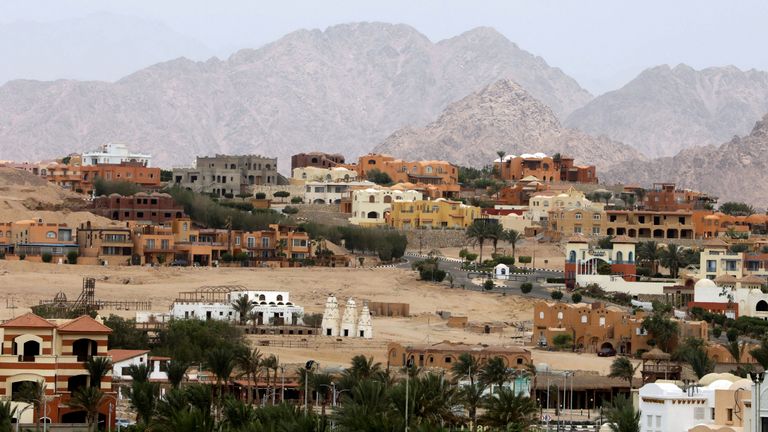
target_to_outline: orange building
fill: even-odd
[[[2,353],[0,357],[0,396],[14,401],[23,384],[40,382],[44,384],[46,402],[45,413],[32,409],[26,409],[27,415],[20,418],[21,422],[27,423],[47,416],[52,423],[85,423],[86,411],[67,405],[73,393],[86,386],[95,386],[105,393],[107,399],[115,399],[111,384],[112,374],[108,373],[97,383],[91,382],[92,378],[86,367],[86,361],[93,356],[108,356],[107,339],[112,330],[86,315],[73,320],[47,320],[31,313],[23,315],[0,324],[2,336]],[[103,403],[98,410],[99,422],[105,422],[111,417],[114,427],[116,403]],[[28,404],[21,402],[12,402],[21,412]]]
[[[717,198],[713,197],[701,192],[685,189],[681,190],[676,188],[674,183],[654,183],[651,189],[645,190],[643,198],[641,203],[644,209],[654,211],[674,211],[683,210],[687,211],[702,210],[717,202]]]
[[[693,211],[693,221],[696,238],[709,238],[721,236],[729,232],[741,233],[746,234],[755,231],[761,231],[765,232],[768,227],[768,215],[764,214],[755,214],[747,216],[736,216],[707,210]]]
[[[61,165],[49,171],[48,181],[69,190],[92,195],[94,188],[94,184],[97,178],[113,181],[124,181],[134,183],[146,188],[158,188],[160,184],[160,168],[148,167],[141,163],[124,162],[119,164],[103,164],[83,166],[79,165]]]
[[[457,362],[460,355],[468,353],[477,359],[479,364],[483,364],[489,359],[495,357],[503,358],[508,368],[523,369],[531,362],[531,351],[520,347],[493,346],[483,345],[473,345],[444,341],[436,344],[411,345],[405,346],[398,343],[388,343],[388,349],[387,366],[406,366],[408,360],[413,361],[413,365],[417,367],[449,369]]]
[[[458,167],[446,161],[404,161],[388,155],[376,154],[369,154],[360,157],[357,165],[349,166],[358,172],[359,178],[365,179],[369,172],[375,169],[387,174],[394,183],[411,183],[417,187],[421,186],[426,190],[434,190],[435,195],[430,198],[452,198],[458,195],[460,188],[458,181]]]
[[[534,154],[524,154],[519,156],[509,155],[494,161],[494,168],[501,179],[509,181],[517,181],[532,176],[542,183],[576,182],[581,183],[598,183],[595,166],[580,166],[574,164],[574,159],[569,157],[562,157],[554,158],[541,153]]]
[[[67,255],[71,251],[77,251],[78,247],[75,237],[75,230],[65,224],[51,223],[44,223],[42,219],[0,223],[0,249],[8,254],[23,255],[31,261],[40,261],[43,254],[51,254],[54,262]]]

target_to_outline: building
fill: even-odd
[[[398,229],[445,228],[456,229],[463,229],[471,225],[474,220],[481,217],[481,208],[464,204],[458,201],[452,201],[440,198],[435,200],[419,200],[411,202],[397,201],[393,203],[389,214],[388,225]]]
[[[704,241],[700,255],[700,261],[698,277],[715,280],[721,277],[727,276],[731,276],[735,279],[741,279],[751,275],[762,279],[764,283],[768,283],[768,265],[768,254],[743,252],[734,252],[730,250],[730,245],[721,239],[716,239],[712,238]]]
[[[494,161],[494,168],[501,179],[509,181],[517,181],[529,177],[534,177],[542,183],[574,182],[579,183],[598,183],[595,166],[580,166],[574,165],[574,159],[557,155],[553,157],[548,156],[543,153],[533,153],[535,154],[507,155]]]
[[[78,257],[78,263],[96,265],[129,265],[133,262],[134,246],[133,229],[129,226],[95,227],[88,222],[81,225],[77,231]]]
[[[233,197],[239,195],[251,195],[251,187],[262,185],[278,185],[277,159],[256,155],[224,155],[218,154],[212,157],[197,157],[195,168],[178,168],[173,170],[173,183],[181,187],[200,193],[212,194],[221,197]]]
[[[550,211],[558,211],[564,209],[588,209],[601,210],[604,206],[598,203],[594,203],[585,197],[584,193],[570,186],[566,191],[559,193],[553,191],[549,191],[538,193],[530,198],[528,202],[528,210],[524,214],[526,218],[534,222],[545,224],[549,218]],[[588,230],[583,234],[589,234],[592,232]]]
[[[54,263],[65,258],[70,251],[78,252],[78,246],[75,236],[75,229],[64,224],[54,223],[46,223],[41,219],[35,220],[24,220],[13,222],[0,222],[0,249],[6,253],[24,257],[32,261],[41,261],[43,255],[50,254]]]
[[[149,194],[141,192],[130,196],[124,196],[117,194],[96,197],[91,201],[90,211],[101,216],[115,220],[124,221],[136,221],[144,223],[160,224],[169,222],[175,219],[186,217],[183,206],[177,203],[169,194],[153,192]]]
[[[687,189],[677,189],[674,183],[654,183],[652,188],[644,191],[642,199],[640,203],[645,210],[656,211],[677,211],[681,210],[686,211],[702,210],[710,208],[717,202],[717,197],[711,197],[704,193]]]
[[[693,301],[688,304],[689,308],[698,307],[706,311],[725,314],[727,317],[735,319],[742,315],[764,319],[768,319],[768,295],[761,289],[766,286],[766,279],[753,276],[748,276],[738,279],[734,276],[726,275],[712,280],[704,278],[695,283]]]
[[[768,215],[764,214],[755,214],[747,216],[733,215],[707,210],[697,210],[693,212],[693,218],[695,230],[695,234],[697,238],[707,238],[722,237],[731,233],[748,236],[752,233],[763,233],[768,232]]]
[[[145,365],[149,368],[150,372],[149,378],[150,382],[168,382],[167,370],[170,359],[167,357],[149,356],[149,350],[140,350],[114,349],[107,351],[113,362],[113,382],[126,381],[131,381],[133,378],[128,373],[131,366],[138,366]]]
[[[323,168],[332,168],[345,163],[345,159],[343,155],[339,154],[332,154],[320,152],[312,152],[308,153],[300,153],[291,156],[291,171],[293,172],[298,168],[312,167]]]
[[[433,344],[403,345],[397,343],[389,343],[387,347],[387,366],[400,367],[406,366],[408,362],[412,360],[414,366],[422,368],[438,368],[449,371],[462,354],[468,353],[477,359],[480,365],[484,364],[488,359],[495,357],[503,358],[507,367],[520,370],[526,368],[531,362],[531,351],[518,346],[501,346],[473,345],[445,341]]]
[[[14,401],[23,384],[40,382],[44,383],[46,404],[45,415],[54,423],[85,423],[86,411],[68,405],[73,393],[86,386],[94,386],[113,398],[111,372],[94,384],[85,363],[92,356],[108,356],[107,339],[112,330],[86,315],[72,320],[46,320],[30,312],[0,324],[3,342],[0,357],[0,397]],[[28,408],[29,404],[20,402],[10,402],[22,416],[20,422],[31,423],[43,417],[44,413]],[[112,418],[114,428],[115,404],[105,404],[99,405],[98,416],[100,423]]]
[[[359,313],[357,311],[357,304],[354,299],[349,298],[344,308],[342,315],[336,297],[332,294],[327,299],[322,321],[321,326],[323,335],[327,336],[371,339],[373,334],[371,313],[366,302]]]
[[[352,190],[357,189],[376,187],[374,183],[367,181],[307,181],[304,186],[305,190],[303,196],[303,203],[320,204],[340,204],[342,199],[349,198]]]
[[[606,232],[605,223],[605,213],[602,207],[598,206],[590,206],[588,207],[578,207],[554,209],[548,212],[548,216],[544,219],[540,219],[539,223],[546,227],[547,232],[556,234],[562,238],[574,235],[583,235],[597,237],[604,236]]]
[[[377,170],[388,175],[394,183],[409,183],[434,191],[434,195],[430,195],[431,198],[452,198],[459,195],[460,189],[458,182],[458,167],[446,161],[404,161],[388,155],[374,154],[369,154],[360,157],[356,166],[359,178],[367,178],[368,173],[373,170]]]
[[[292,172],[291,184],[304,184],[308,182],[349,182],[356,181],[358,177],[357,171],[344,167],[322,168],[314,167],[303,167],[299,168],[294,168]]]
[[[139,164],[146,167],[150,165],[152,155],[139,153],[131,153],[125,144],[108,143],[103,145],[98,150],[82,153],[80,162],[82,166],[105,165],[119,165],[124,163]]]
[[[158,189],[161,183],[160,174],[160,168],[152,168],[138,162],[122,162],[118,164],[103,164],[82,166],[78,165],[59,165],[48,170],[47,180],[65,189],[90,195],[94,194],[97,178],[109,181],[121,181],[133,183],[147,189]]]
[[[636,254],[635,250],[636,240],[623,236],[616,237],[611,240],[612,248],[608,249],[593,248],[586,237],[575,235],[568,239],[566,246],[565,277],[567,286],[573,286],[578,275],[585,274],[598,274],[599,266],[606,265],[610,266],[610,273],[614,275],[621,275],[624,280],[630,282],[636,280]]]
[[[693,213],[689,211],[658,211],[636,210],[605,210],[605,234],[609,236],[615,236],[625,235],[631,238],[672,240],[673,239],[694,239]]]
[[[423,199],[422,193],[414,190],[402,190],[391,188],[387,188],[378,187],[351,191],[351,217],[349,220],[351,224],[365,226],[380,226],[385,225],[390,212],[391,212],[393,203],[398,202],[412,202]]]

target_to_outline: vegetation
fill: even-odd
[[[273,196],[279,198],[286,198],[290,196],[290,192],[280,190],[282,191],[277,191],[273,193]]]
[[[531,283],[527,282],[523,283],[522,283],[520,287],[521,291],[523,294],[527,294],[531,292],[533,288],[533,286]]]
[[[570,334],[565,333],[563,334],[558,334],[553,337],[552,341],[556,348],[560,350],[566,349],[570,349],[573,345],[573,340]]]
[[[468,226],[465,234],[468,239],[479,246],[480,250],[479,257],[479,261],[482,262],[483,250],[486,241],[490,240],[494,241],[494,250],[496,247],[496,243],[503,233],[502,226],[495,222],[490,222],[484,219],[478,219]]]
[[[579,292],[575,292],[571,295],[571,299],[572,303],[580,303],[582,300],[582,296]]]
[[[619,378],[625,380],[628,382],[631,392],[633,385],[632,381],[636,371],[640,365],[633,365],[630,359],[626,357],[618,357],[612,361],[608,377]]]
[[[370,228],[364,228],[353,226],[328,226],[310,222],[301,225],[313,239],[324,239],[337,244],[344,243],[345,247],[353,252],[374,253],[383,261],[389,261],[400,258],[404,255],[407,244],[406,236],[394,230]]]
[[[529,264],[532,262],[532,258],[529,256],[522,256],[518,257],[518,262],[521,264]]]
[[[640,432],[640,425],[641,413],[635,410],[632,401],[622,395],[613,398],[613,402],[605,412],[606,419],[612,432]]]
[[[51,263],[53,257],[51,253],[46,252],[41,255],[41,259],[43,263]]]
[[[665,267],[669,269],[671,278],[678,278],[679,268],[685,266],[685,257],[681,248],[677,245],[671,242],[668,246],[660,251],[660,258],[661,264]]]
[[[285,206],[282,211],[284,214],[293,215],[298,213],[299,211],[300,210],[296,207],[290,206]]]
[[[491,278],[487,279],[486,279],[483,284],[483,289],[487,291],[489,291],[493,289],[494,288],[494,284],[493,279],[489,279]]]
[[[153,347],[152,352],[156,355],[162,355],[171,357],[176,361],[195,363],[206,362],[208,352],[221,349],[232,353],[236,353],[245,349],[245,343],[242,336],[242,331],[227,321],[209,320],[172,320],[167,326],[158,333],[157,343]]]
[[[138,184],[126,181],[119,181],[107,180],[99,177],[94,182],[94,192],[96,196],[109,195],[116,193],[125,196],[130,196],[142,191],[142,189]]]
[[[142,331],[136,328],[135,319],[126,319],[113,314],[107,317],[104,321],[104,325],[112,329],[112,333],[108,335],[108,346],[112,349],[143,349],[150,345],[146,334]]]
[[[413,269],[419,272],[420,280],[426,281],[441,282],[446,278],[446,271],[439,269],[439,261],[435,258],[428,258],[417,261],[412,264],[412,269]]]
[[[388,186],[393,184],[393,181],[390,176],[386,173],[374,168],[368,171],[367,176],[367,180],[368,180],[379,185]]]
[[[173,177],[173,175],[172,171],[168,170],[161,169],[160,176],[160,181],[163,182],[167,182],[172,181]]]
[[[715,362],[708,357],[705,345],[705,341],[699,338],[690,337],[676,349],[673,355],[674,359],[688,363],[699,379],[705,375],[714,371]]]
[[[563,294],[562,291],[556,290],[555,290],[551,292],[551,298],[558,301],[562,299],[563,298]]]
[[[659,302],[653,302],[653,313],[644,320],[642,326],[653,338],[654,341],[662,351],[669,352],[673,341],[677,338],[678,326],[676,322],[670,319],[671,308],[667,307]]]
[[[737,202],[725,202],[719,206],[718,210],[723,213],[736,216],[748,216],[754,214],[755,210],[752,206],[745,203]]]

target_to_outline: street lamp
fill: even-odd
[[[406,386],[405,409],[405,432],[408,432],[409,428],[408,421],[409,415],[409,389],[410,369],[414,366],[414,361],[413,357],[409,357],[406,363]]]
[[[760,410],[761,410],[761,385],[763,382],[765,374],[764,372],[749,372],[749,376],[755,386],[755,391],[753,394],[753,406],[755,406],[755,415],[753,416],[754,422],[754,426],[753,430],[757,432],[762,432],[762,418]]]

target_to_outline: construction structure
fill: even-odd
[[[83,315],[87,315],[94,311],[105,309],[128,310],[144,311],[151,310],[152,306],[151,301],[121,300],[107,300],[97,299],[95,295],[96,279],[87,277],[83,279],[82,289],[78,297],[73,301],[69,301],[66,295],[63,291],[58,292],[52,300],[41,300],[37,306],[32,307],[34,313],[42,313],[50,318],[62,318],[75,317]]]

